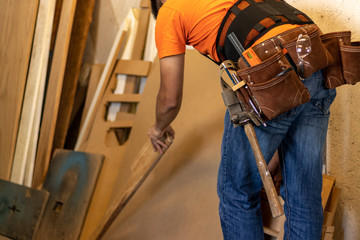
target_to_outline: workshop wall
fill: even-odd
[[[331,115],[328,134],[327,153],[327,173],[335,177],[337,186],[341,188],[341,196],[334,222],[335,230],[334,239],[338,240],[342,239],[347,240],[360,239],[360,187],[359,183],[360,169],[360,111],[358,111],[360,104],[360,84],[353,86],[341,86],[337,91],[337,96],[334,103],[331,108]],[[307,13],[320,27],[324,33],[336,31],[352,30],[352,41],[360,41],[360,15],[358,14],[360,10],[360,0],[335,0],[330,2],[327,0],[287,0],[291,4]]]
[[[196,123],[179,124],[182,120],[175,123],[178,143],[183,152],[169,152],[170,157],[164,158],[149,180],[132,201],[124,212],[111,229],[106,239],[146,239],[146,236],[152,236],[152,239],[220,239],[220,228],[217,215],[216,182],[216,171],[219,160],[219,146],[221,139],[221,132],[213,132],[208,136],[209,127],[222,127],[222,120],[218,117],[223,114],[217,110],[214,114],[215,119],[205,119],[200,124],[206,124],[202,129],[195,129],[192,125]],[[336,185],[342,189],[341,198],[335,218],[335,240],[350,240],[359,239],[360,233],[360,186],[358,182],[360,171],[360,114],[357,110],[360,103],[360,84],[353,86],[343,86],[339,88],[337,97],[331,108],[331,114],[327,146],[327,173],[336,178]],[[104,63],[110,50],[114,38],[118,28],[130,8],[139,6],[139,0],[99,0],[95,8],[94,23],[91,29],[87,53],[85,57],[90,63]],[[360,15],[356,14],[360,11],[360,0],[335,0],[330,2],[326,0],[287,0],[291,4],[307,13],[320,27],[324,33],[335,31],[352,30],[353,41],[360,41]],[[207,111],[203,104],[199,109],[187,110],[185,102],[180,118],[185,119],[185,114],[193,114],[199,111]],[[126,179],[128,173],[124,170],[119,177],[119,189],[121,186],[121,180]],[[151,124],[149,120],[134,131],[145,131],[147,125]],[[150,115],[154,102],[147,102],[145,107]],[[176,224],[181,218],[183,223],[181,227],[176,228]],[[151,85],[147,95],[150,91],[156,91],[156,85]],[[199,60],[198,55],[191,55],[191,59]],[[205,63],[205,69],[216,72]],[[208,212],[203,212],[204,206],[208,207]],[[196,79],[188,79],[190,85]],[[175,151],[175,143],[169,151]],[[187,117],[191,119],[199,116],[192,115]],[[217,107],[222,108],[221,103],[217,102]],[[204,136],[208,139],[205,145]],[[129,153],[127,158],[134,157]],[[190,138],[190,133],[196,134]],[[197,209],[196,204],[202,206]],[[214,83],[214,88],[219,87]],[[204,232],[209,233],[204,237]],[[191,142],[186,141],[191,138]]]

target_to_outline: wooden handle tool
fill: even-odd
[[[121,212],[151,172],[159,161],[166,151],[161,154],[154,152],[153,146],[149,139],[144,145],[138,154],[136,158],[132,167],[132,174],[121,192],[117,196],[111,204],[92,235],[89,240],[100,240],[105,234],[117,217]],[[170,144],[171,146],[172,140],[168,138],[165,141],[169,148]]]
[[[273,217],[277,217],[284,214],[283,208],[280,202],[270,173],[260,148],[256,135],[253,125],[250,122],[244,125],[245,132],[247,136],[253,151],[258,169],[263,183],[264,187],[268,200]]]

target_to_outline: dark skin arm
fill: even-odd
[[[156,109],[156,121],[154,125],[149,128],[148,135],[153,145],[155,151],[157,151],[162,154],[168,147],[164,141],[166,137],[174,138],[174,131],[170,125],[176,117],[180,109],[182,100],[184,68],[184,54],[171,56],[160,59],[160,75],[161,79],[159,91],[157,96]]]

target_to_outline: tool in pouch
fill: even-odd
[[[259,126],[262,125],[267,126],[262,116],[262,111],[255,98],[247,85],[246,81],[240,81],[236,75],[237,68],[233,62],[229,60],[222,62],[220,69],[220,77],[223,90],[222,95],[226,106],[228,107],[232,122],[234,126],[238,126],[243,125],[251,146],[253,150],[257,166],[266,192],[273,217],[277,217],[283,215],[284,212],[278,196],[270,173],[258,143],[253,125]],[[230,40],[242,59],[250,66],[249,62],[243,55],[244,50],[234,34],[229,34],[228,36]],[[227,77],[223,73],[227,73]],[[234,87],[230,87],[232,83]]]

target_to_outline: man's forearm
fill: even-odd
[[[156,113],[156,121],[155,125],[156,129],[162,132],[163,131],[169,126],[176,117],[179,112],[181,105],[181,99],[177,99],[176,102],[172,102],[168,100],[161,96],[160,92],[157,98]]]

